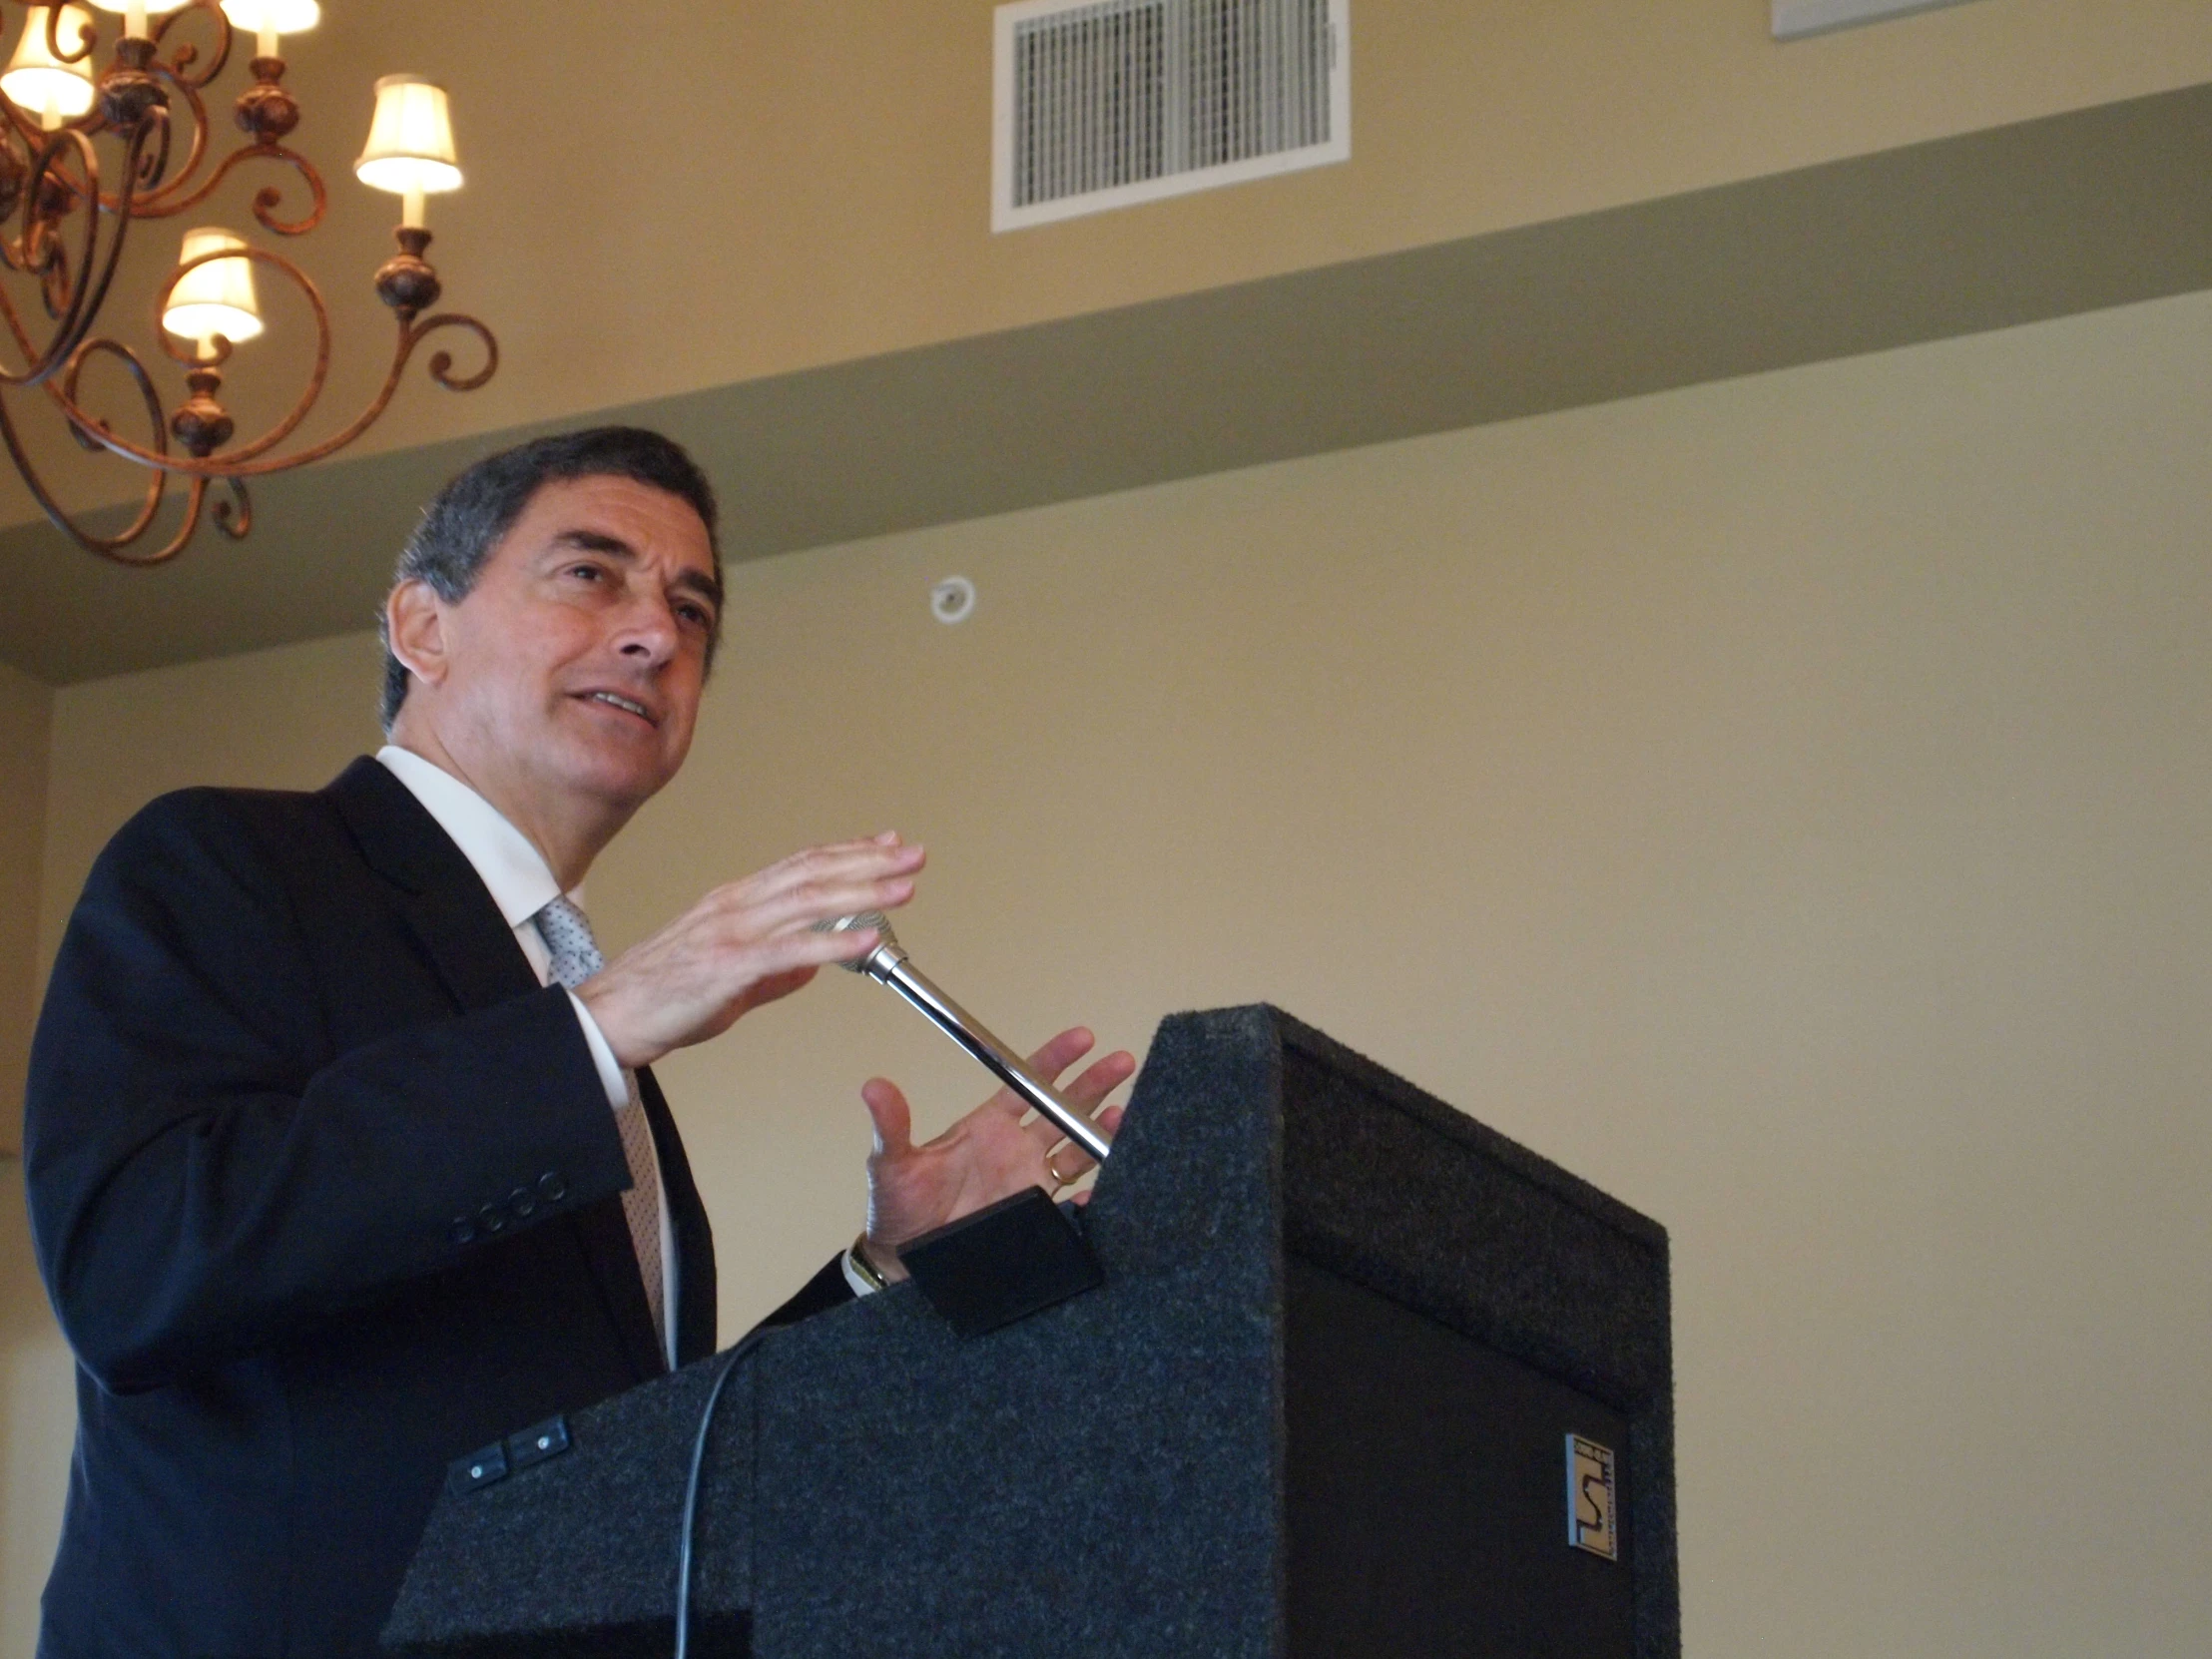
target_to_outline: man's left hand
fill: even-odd
[[[1094,1162],[1045,1118],[1023,1125],[1028,1105],[1009,1089],[1002,1089],[936,1138],[917,1146],[911,1140],[911,1110],[901,1090],[887,1079],[874,1078],[860,1091],[874,1126],[875,1149],[868,1161],[869,1201],[864,1246],[869,1260],[887,1281],[906,1277],[894,1251],[913,1238],[1034,1185],[1051,1193],[1088,1172]],[[1110,1139],[1121,1122],[1122,1107],[1096,1110],[1099,1102],[1136,1072],[1135,1056],[1118,1050],[1098,1059],[1064,1088],[1056,1080],[1089,1053],[1095,1041],[1091,1032],[1078,1026],[1056,1035],[1028,1058],[1033,1071],[1053,1086],[1061,1099],[1094,1121]]]

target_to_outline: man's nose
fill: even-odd
[[[641,598],[626,610],[618,649],[624,656],[657,664],[673,656],[680,636],[680,627],[667,601],[658,595]]]

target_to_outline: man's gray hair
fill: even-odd
[[[603,476],[627,478],[679,497],[696,511],[707,531],[718,584],[722,576],[716,499],[709,480],[682,447],[662,434],[636,427],[605,426],[540,438],[481,459],[449,481],[427,507],[397,560],[392,586],[419,579],[450,604],[460,602],[472,590],[484,563],[541,485],[551,480]],[[378,632],[385,649],[379,719],[388,736],[407,694],[410,674],[391,652],[386,614],[379,612]],[[720,627],[719,615],[709,647],[710,663]]]

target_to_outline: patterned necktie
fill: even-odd
[[[665,1350],[664,1273],[661,1252],[660,1193],[649,1122],[641,1102],[635,1073],[625,1071],[629,1102],[614,1113],[633,1183],[622,1199],[654,1323]],[[564,896],[556,896],[533,917],[551,955],[550,972],[555,981],[571,990],[600,971],[605,963],[583,911]]]

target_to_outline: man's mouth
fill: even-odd
[[[657,727],[658,722],[648,708],[642,703],[609,691],[595,691],[585,695],[587,700],[602,702],[635,716]]]

